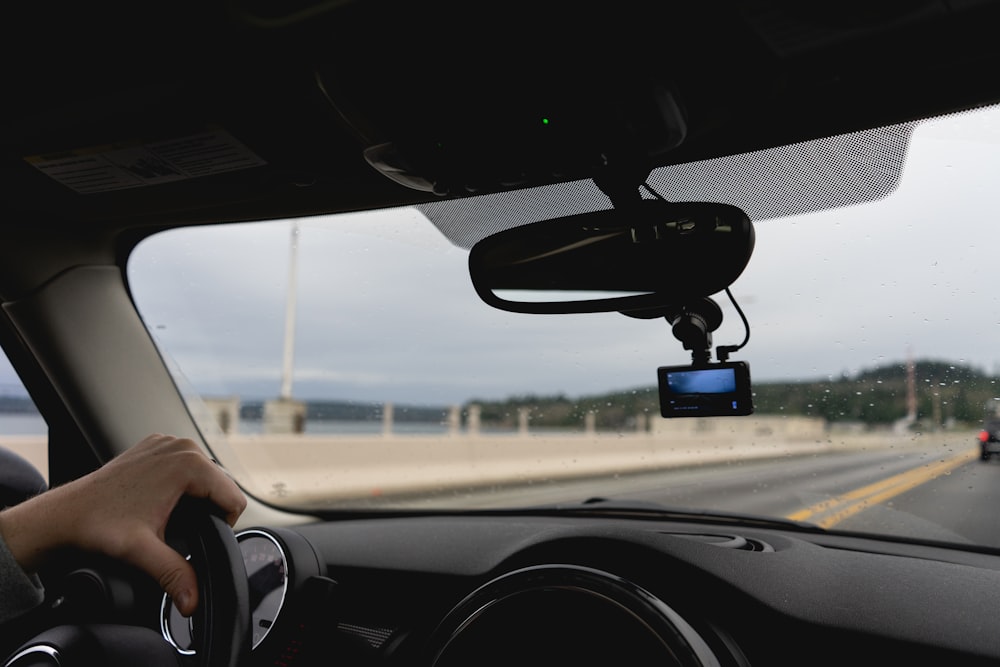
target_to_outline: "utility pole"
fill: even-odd
[[[915,378],[915,366],[912,355],[912,348],[908,347],[907,350],[907,421],[911,423],[915,422],[917,417],[916,383]]]
[[[291,237],[288,290],[286,300],[283,358],[281,386],[278,400],[266,401],[264,405],[264,420],[263,429],[265,433],[278,434],[299,434],[305,431],[306,406],[304,402],[292,400],[292,382],[294,370],[294,354],[296,313],[298,262],[299,228],[297,222],[293,221],[291,225]]]
[[[299,230],[297,222],[293,220],[291,228],[290,259],[289,267],[288,290],[286,302],[282,380],[279,397],[283,400],[292,400],[292,384],[294,368],[294,356],[295,330],[297,306],[298,244]]]

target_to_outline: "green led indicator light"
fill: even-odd
[[[541,121],[543,125],[549,125],[550,123],[550,119],[546,117],[547,118],[542,118]]]

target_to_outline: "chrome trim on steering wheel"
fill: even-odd
[[[161,601],[160,620],[160,627],[161,633],[164,638],[179,654],[187,656],[192,656],[197,654],[195,649],[181,647],[174,638],[170,630],[170,620],[169,615],[175,611],[171,598],[165,592]],[[189,636],[193,638],[194,634],[193,623],[192,618],[187,618],[188,632]],[[191,556],[189,554],[185,559],[190,561]]]
[[[4,667],[16,667],[16,663],[23,658],[35,654],[44,654],[51,658],[57,667],[61,664],[59,652],[56,648],[46,645],[40,645],[27,648],[14,655],[10,660],[5,663]]]

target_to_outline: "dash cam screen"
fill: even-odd
[[[682,367],[662,367],[658,369],[661,411],[662,417],[742,415],[751,414],[753,410],[748,367],[743,361],[717,364],[702,368]]]
[[[671,393],[676,394],[709,393],[714,394],[733,392],[737,389],[734,369],[712,369],[710,370],[702,370],[671,372],[667,374],[667,380]]]

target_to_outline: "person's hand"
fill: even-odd
[[[50,490],[0,513],[0,532],[14,556],[26,571],[35,572],[53,553],[66,548],[78,548],[101,553],[134,565],[156,579],[183,615],[191,615],[198,604],[196,574],[185,558],[164,542],[164,532],[171,513],[183,495],[210,500],[223,511],[230,525],[234,525],[246,505],[246,498],[234,481],[191,440],[155,433],[89,475]]]

